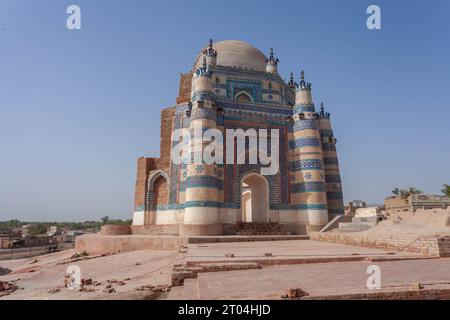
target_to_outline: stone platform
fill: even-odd
[[[363,232],[339,233],[341,232],[316,232],[310,234],[311,239],[320,241],[324,241],[344,244],[356,246],[364,246],[389,250],[413,252],[429,256],[440,257],[450,257],[450,236],[444,236],[412,234],[367,234]]]
[[[195,236],[187,238],[188,243],[192,244],[199,243],[215,243],[238,242],[242,242],[265,241],[273,241],[296,240],[308,240],[310,236],[306,235],[231,235],[229,236]]]
[[[91,255],[105,254],[133,250],[178,250],[183,246],[190,244],[224,243],[239,242],[272,241],[301,240],[308,240],[310,236],[300,235],[276,235],[228,236],[200,236],[188,237],[160,235],[113,235],[89,234],[76,238],[75,249],[78,253],[85,251]]]
[[[90,255],[94,255],[116,253],[123,251],[136,250],[178,250],[182,245],[186,243],[186,239],[178,236],[161,236],[139,235],[123,235],[107,236],[99,234],[95,234],[91,235],[84,235],[76,238],[75,245],[75,250],[78,252],[86,251]]]

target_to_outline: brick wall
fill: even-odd
[[[450,256],[450,237],[417,236],[403,235],[364,235],[353,233],[340,233],[335,232],[331,233],[314,233],[310,234],[310,239],[315,240],[333,242],[359,246],[365,246],[374,247],[391,250],[397,250],[420,253],[425,255],[432,256],[446,257]]]
[[[161,111],[160,143],[160,156],[157,169],[161,169],[165,171],[169,174],[170,173],[166,169],[170,168],[171,141],[171,137],[173,128],[173,120],[176,109],[176,107],[170,107],[172,108],[167,108]]]
[[[168,185],[167,180],[163,177],[159,176],[156,180],[154,184],[155,197],[154,198],[154,205],[167,205],[169,202],[169,198]]]
[[[396,196],[398,197],[394,197],[386,198],[384,201],[385,209],[388,213],[400,211],[409,210],[410,206],[410,205],[407,199],[401,199],[403,198]]]
[[[191,95],[191,91],[192,79],[193,73],[191,72],[189,73],[180,75],[180,80],[179,95],[176,100],[176,103],[179,104],[186,103],[190,101]]]
[[[135,208],[142,208],[145,204],[146,198],[148,177],[151,172],[155,170],[163,170],[170,176],[170,164],[171,142],[171,138],[174,114],[176,107],[170,107],[172,108],[167,108],[161,111],[160,143],[160,158],[148,158],[142,157],[137,159],[137,173],[135,191]],[[166,182],[165,192],[161,191],[161,203],[168,204],[168,199],[167,184]]]

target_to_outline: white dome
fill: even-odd
[[[227,40],[225,41],[221,41],[213,44],[213,48],[217,51],[217,65],[224,66],[229,66],[253,69],[257,71],[266,71],[267,60],[266,56],[258,49],[245,42],[237,40]],[[202,59],[201,59],[203,50],[207,48],[207,46],[202,49],[195,62],[194,68],[200,67],[202,63]]]

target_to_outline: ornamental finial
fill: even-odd
[[[203,68],[206,68],[207,63],[206,62],[206,56],[203,56],[202,64]]]
[[[215,57],[217,56],[217,52],[213,47],[213,40],[214,39],[210,38],[208,48],[203,50],[203,54],[209,56]]]
[[[301,70],[301,80],[299,86],[302,89],[311,89],[311,83],[307,82],[305,82],[305,77],[304,70]]]
[[[292,71],[290,74],[290,79],[288,83],[289,87],[293,88],[297,88],[298,86],[298,85],[294,80],[294,74]]]
[[[274,57],[274,51],[272,47],[269,50],[269,58],[265,60],[267,61],[265,62],[269,62],[268,63],[276,66],[278,64],[279,60],[279,59]]]

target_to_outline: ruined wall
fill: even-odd
[[[161,170],[170,176],[170,164],[171,142],[171,137],[175,107],[168,108],[161,111],[160,144],[160,158],[143,158],[145,157],[138,158],[137,165],[137,173],[135,191],[135,211],[143,211],[145,207],[145,203],[148,190],[147,184],[149,175],[158,170]],[[167,204],[169,196],[166,183],[166,191],[160,191],[161,197],[161,201]]]
[[[387,213],[391,213],[404,211],[408,211],[412,208],[411,207],[408,200],[397,196],[398,197],[394,197],[386,198],[384,201],[385,209]]]
[[[179,94],[176,100],[176,104],[181,104],[190,102],[191,94],[192,79],[193,73],[191,72],[189,73],[180,75],[180,79]]]
[[[312,240],[326,241],[351,245],[373,247],[391,250],[397,250],[420,253],[425,255],[439,257],[450,257],[450,237],[417,236],[401,235],[376,235],[350,234],[334,233],[313,233],[309,235]]]
[[[164,177],[160,176],[156,180],[154,184],[154,189],[155,195],[153,201],[154,201],[153,206],[163,205],[167,205],[169,202],[169,197],[168,182]]]

